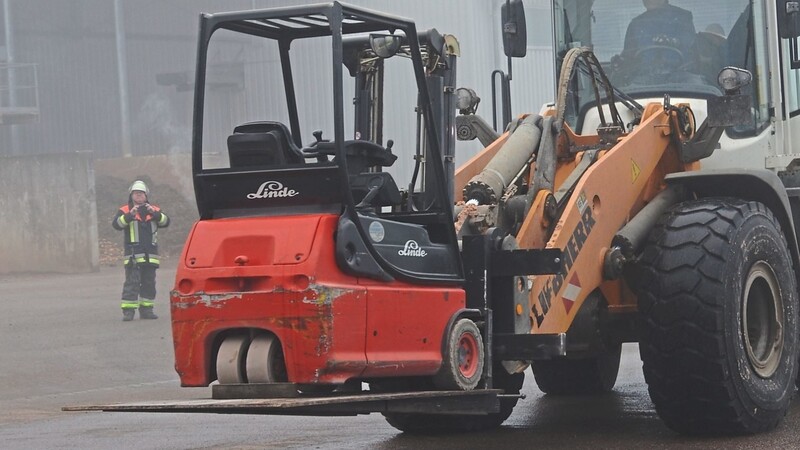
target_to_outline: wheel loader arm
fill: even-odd
[[[463,189],[472,178],[480,173],[483,168],[494,158],[507,141],[510,133],[505,131],[496,141],[492,143],[465,163],[457,168],[455,172],[453,197],[456,202],[463,200]]]
[[[686,169],[680,160],[673,136],[673,121],[660,104],[653,103],[645,109],[641,124],[629,134],[622,137],[608,151],[601,151],[597,161],[588,168],[575,184],[574,189],[560,208],[561,212],[544,248],[562,249],[564,256],[560,271],[554,275],[535,276],[529,298],[530,314],[533,334],[566,333],[587,296],[606,282],[603,277],[604,256],[609,249],[614,236],[627,221],[641,209],[644,204],[663,188],[663,177],[668,173]],[[517,237],[521,249],[542,241],[542,234],[546,232],[541,225],[543,202],[537,200],[532,207]],[[610,306],[635,306],[635,298],[623,298],[626,290],[617,285],[605,286],[606,299]],[[606,283],[621,284],[621,279]]]

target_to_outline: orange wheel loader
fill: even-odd
[[[202,15],[200,22],[193,139],[193,180],[200,214],[179,261],[171,303],[176,369],[184,386],[212,386],[212,400],[98,407],[94,409],[235,413],[349,415],[381,412],[392,426],[407,432],[459,432],[499,427],[517,405],[526,370],[547,395],[584,395],[613,390],[623,343],[638,343],[651,399],[668,427],[687,434],[752,434],[774,428],[786,413],[795,390],[798,367],[797,219],[800,178],[791,144],[798,107],[800,9],[794,1],[676,1],[653,15],[635,0],[553,1],[556,101],[535,114],[510,115],[510,58],[524,56],[527,44],[522,1],[508,0],[501,11],[509,75],[502,74],[504,129],[495,130],[475,114],[478,99],[472,90],[456,88],[457,39],[434,30],[418,32],[411,20],[337,3]],[[464,139],[480,137],[486,148],[455,169],[455,134]],[[281,80],[283,90],[265,89],[266,80]]]

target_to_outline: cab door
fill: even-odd
[[[771,48],[777,48],[777,54],[771,57],[772,62],[771,73],[780,75],[780,94],[782,101],[776,105],[776,137],[778,142],[775,148],[775,155],[767,160],[767,167],[772,169],[783,170],[800,156],[800,56],[798,49],[800,42],[797,36],[790,36],[794,33],[786,27],[786,19],[782,19],[781,11],[786,9],[785,0],[769,4],[776,9],[770,11],[773,23],[778,23],[777,44]],[[795,186],[800,185],[800,176],[796,181],[788,180],[789,184]],[[797,22],[800,13],[795,13],[793,21]]]

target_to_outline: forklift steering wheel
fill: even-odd
[[[360,158],[367,159],[367,166],[379,165],[383,167],[391,166],[397,158],[389,149],[371,141],[359,140],[348,140],[344,142],[345,153],[347,157]],[[322,161],[321,158],[327,161],[329,156],[336,156],[336,147],[334,142],[322,142],[318,141],[302,149],[302,152],[306,158],[311,158],[315,157]]]

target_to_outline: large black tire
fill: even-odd
[[[607,350],[596,356],[578,359],[558,358],[547,360],[537,360],[532,362],[532,371],[539,389],[543,392],[550,395],[588,395],[604,393],[612,390],[616,382],[621,356],[621,344],[617,344],[614,348]]]
[[[524,381],[524,372],[510,374],[499,364],[495,364],[493,368],[493,388],[498,389],[503,389],[505,394],[513,396],[500,399],[500,411],[494,414],[490,414],[483,421],[484,427],[481,429],[489,429],[498,427],[510,416],[519,399],[518,395],[522,388]]]
[[[794,392],[798,361],[798,297],[790,253],[778,222],[764,204],[727,198],[711,198],[680,203],[667,212],[653,231],[640,259],[639,306],[644,321],[640,349],[650,395],[659,415],[670,429],[689,434],[729,434],[756,433],[774,428],[785,416]]]
[[[428,434],[459,433],[491,430],[500,426],[511,414],[518,401],[518,397],[505,397],[500,399],[500,412],[484,415],[448,415],[401,413],[382,413],[390,425],[397,429],[410,434]],[[493,387],[497,389],[503,389],[505,394],[518,395],[524,382],[524,373],[509,374],[501,365],[495,364],[493,371],[494,380]]]
[[[781,172],[779,176],[783,184],[788,188],[793,188],[800,187],[800,170],[795,170],[791,171]],[[796,386],[800,389],[800,370],[798,370],[798,376],[796,380]]]

